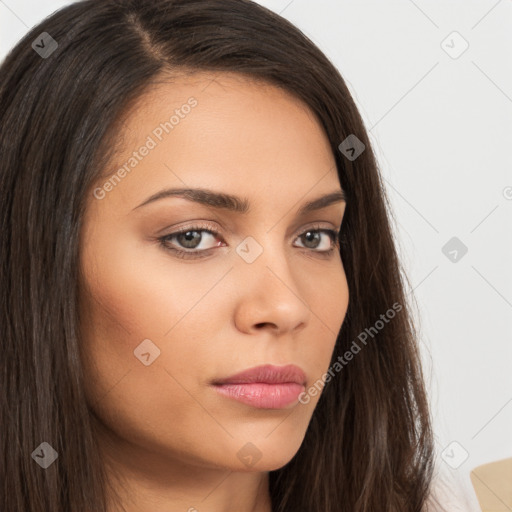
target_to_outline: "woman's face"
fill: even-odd
[[[109,454],[122,464],[137,462],[137,470],[160,474],[173,468],[220,468],[235,471],[269,471],[284,466],[299,449],[319,396],[299,402],[298,393],[318,381],[327,370],[348,303],[348,287],[338,247],[327,230],[339,231],[346,203],[339,200],[320,208],[300,212],[303,206],[319,197],[341,191],[332,152],[320,125],[303,104],[278,88],[247,80],[234,74],[198,74],[154,86],[133,108],[123,123],[120,149],[105,176],[88,195],[81,241],[81,318],[88,401],[99,421]],[[215,200],[206,204],[175,194],[147,201],[165,189],[200,189],[238,197],[247,207],[234,210],[235,201]],[[253,375],[254,383],[216,384],[242,371],[263,365],[297,365],[304,373]],[[277,380],[273,385],[263,381],[270,376]]]

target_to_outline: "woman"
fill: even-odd
[[[375,159],[359,113],[340,74],[314,44],[286,20],[248,0],[84,0],[56,12],[24,37],[4,60],[0,81],[0,166],[2,237],[0,248],[2,360],[2,510],[19,511],[303,511],[397,511],[444,510],[433,496],[433,434],[416,342],[390,226],[387,203]]]

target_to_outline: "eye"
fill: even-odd
[[[183,258],[199,258],[208,256],[215,247],[220,247],[223,242],[219,242],[215,243],[215,239],[219,239],[219,234],[217,230],[209,224],[201,224],[182,228],[179,230],[159,238],[158,240],[163,248],[173,253],[176,257]],[[301,241],[301,248],[310,249],[312,252],[324,257],[330,257],[338,247],[337,243],[339,239],[339,232],[335,230],[314,226],[304,231],[296,237]],[[201,248],[201,244],[210,238],[213,243],[206,247]],[[325,240],[323,245],[328,247],[321,249],[322,241],[322,235],[331,241]],[[201,234],[206,232],[206,236]]]
[[[172,251],[176,251],[180,252],[180,247],[189,250],[184,252],[192,251],[197,252],[203,252],[219,245],[218,243],[210,246],[211,247],[200,247],[204,240],[205,239],[218,237],[219,233],[214,228],[208,224],[201,224],[203,225],[191,226],[182,228],[159,239],[162,245]],[[175,247],[176,244],[168,243],[175,239],[178,244],[178,248]],[[206,237],[202,233],[206,233]],[[200,249],[197,251],[194,249]]]
[[[332,246],[332,242],[337,242],[338,237],[338,233],[334,230],[326,229],[314,228],[316,229],[309,229],[301,234],[298,238],[305,240],[306,248],[318,249],[318,245],[321,243],[322,235],[329,235],[330,242],[326,240],[327,246],[324,250],[320,250],[317,252],[327,252],[331,251]],[[312,243],[313,247],[309,247]]]

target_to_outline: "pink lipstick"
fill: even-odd
[[[285,408],[297,401],[300,394],[305,390],[306,376],[303,370],[296,365],[276,366],[268,364],[248,369],[229,377],[212,382],[213,386],[220,394],[256,408],[277,409]]]

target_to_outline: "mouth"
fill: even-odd
[[[276,366],[268,364],[252,368],[223,379],[213,381],[212,384],[216,391],[227,398],[233,399],[256,408],[271,409],[280,409],[288,407],[296,402],[300,394],[305,390],[306,376],[303,370],[296,365]]]

